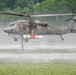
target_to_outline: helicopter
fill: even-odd
[[[73,16],[71,19],[72,21],[71,22],[68,27],[68,28],[63,30],[50,25],[46,22],[39,20],[33,20],[30,18],[35,17],[40,17],[55,16],[61,16],[72,15],[74,14],[69,13],[71,14],[48,14],[34,15],[28,15],[27,13],[27,15],[15,13],[4,12],[0,11],[0,14],[3,14],[17,16],[27,17],[30,19],[18,20],[14,22],[9,23],[9,25],[2,30],[7,33],[9,34],[7,35],[12,35],[12,36],[14,39],[14,41],[18,41],[18,39],[21,39],[22,47],[22,51],[24,49],[23,44],[24,39],[26,43],[27,41],[28,43],[29,39],[39,39],[43,38],[43,35],[59,35],[62,41],[63,40],[65,39],[63,38],[62,35],[70,33],[76,33],[76,30],[74,28],[74,22],[76,21],[76,17]],[[18,38],[14,36],[14,34],[18,34],[21,38]],[[67,21],[70,20],[70,19],[67,19]]]

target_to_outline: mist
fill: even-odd
[[[8,34],[4,32],[3,33],[3,28],[7,26],[10,23],[8,22],[6,23],[0,23],[0,61],[3,63],[44,63],[59,62],[59,63],[62,62],[64,63],[65,61],[69,63],[76,63],[75,59],[76,61],[76,35],[75,33],[71,34],[73,33],[62,35],[63,39],[64,38],[63,42],[60,37],[61,36],[56,35],[44,35],[42,39],[30,39],[28,43],[27,44],[24,40],[24,51],[22,51],[21,46],[21,42],[20,38],[17,42],[15,42],[13,37],[12,36],[8,36]],[[37,19],[48,22],[48,24],[56,27],[62,29],[66,29],[71,21],[66,22],[62,20],[66,18],[60,19],[63,17],[61,17],[57,19],[59,20],[57,21],[56,22],[56,18],[51,19],[53,18],[46,19],[48,18],[35,18]],[[10,22],[12,22],[11,20]]]

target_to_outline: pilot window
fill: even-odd
[[[16,24],[14,23],[12,23],[7,26],[10,27],[11,27],[15,28],[16,26]]]

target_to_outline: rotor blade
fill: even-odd
[[[71,13],[69,14],[47,14],[35,15],[31,15],[31,17],[43,17],[54,16],[63,16],[70,15],[74,15]]]
[[[27,15],[15,13],[5,12],[0,11],[0,14],[12,15],[17,16],[29,17],[31,16],[27,14]]]
[[[64,21],[67,21],[72,20],[74,18],[70,18],[68,19]]]
[[[23,16],[25,15],[14,13],[4,12],[0,11],[0,14],[12,15],[19,16]]]
[[[1,14],[12,15],[17,16],[30,17],[42,17],[55,16],[64,16],[69,15],[73,15],[73,13],[67,14],[47,14],[35,15],[30,15],[26,14],[25,16],[25,14],[21,14],[9,12],[4,12],[0,11]]]

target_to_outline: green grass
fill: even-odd
[[[76,64],[0,64],[0,75],[76,75]]]

